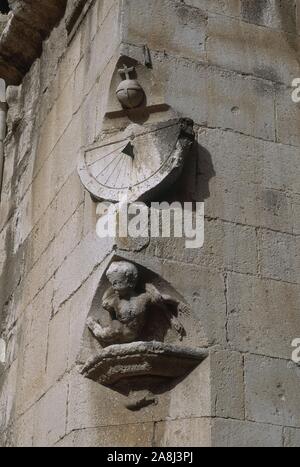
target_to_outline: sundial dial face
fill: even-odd
[[[164,183],[169,176],[174,172],[180,173],[186,153],[190,148],[193,138],[185,133],[183,121],[178,120],[162,124],[147,126],[131,125],[122,133],[109,138],[84,150],[82,154],[78,169],[79,175],[83,184],[93,197],[99,200],[106,200],[116,202],[126,195],[129,201],[146,199],[148,194]]]

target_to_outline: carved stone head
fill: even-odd
[[[106,274],[108,279],[112,286],[115,291],[120,292],[125,292],[130,290],[134,290],[137,284],[138,276],[138,269],[134,264],[124,261],[121,262],[113,262],[110,266]]]

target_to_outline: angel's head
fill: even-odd
[[[137,267],[133,264],[129,262],[125,261],[117,261],[112,263],[107,271],[106,275],[114,290],[118,292],[123,292],[121,293],[127,292],[131,290],[134,290],[137,284],[138,276],[138,271]]]

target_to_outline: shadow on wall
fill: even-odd
[[[187,161],[180,179],[173,185],[171,193],[164,192],[160,196],[160,198],[154,201],[161,202],[165,201],[169,203],[178,202],[184,203],[185,202],[203,202],[210,197],[210,190],[209,185],[212,178],[216,176],[216,173],[214,169],[211,155],[206,148],[202,147],[199,143],[195,142],[191,155]]]
[[[1,0],[0,7],[0,13],[3,14],[8,14],[10,12],[10,8],[8,2],[8,0]]]

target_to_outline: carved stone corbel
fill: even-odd
[[[82,369],[82,374],[92,380],[128,396],[127,409],[136,410],[156,402],[157,394],[166,390],[178,380],[183,378],[199,365],[208,356],[207,349],[193,348],[185,343],[186,338],[185,321],[189,319],[190,308],[177,293],[169,287],[163,286],[160,278],[155,277],[148,271],[131,262],[120,260],[111,263],[99,288],[100,292],[96,294],[87,323],[90,335],[97,344],[97,350],[87,360]]]

